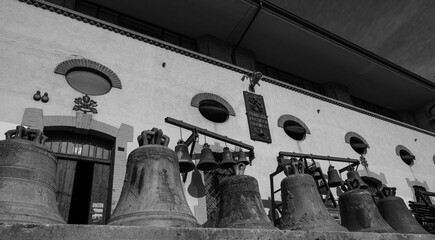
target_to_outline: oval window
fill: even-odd
[[[229,116],[229,112],[227,108],[222,104],[216,101],[212,100],[204,100],[199,103],[199,107],[198,107],[200,112],[205,118],[209,120],[217,123],[221,123],[225,122],[228,118]]]
[[[92,95],[101,95],[106,93],[110,91],[111,87],[110,81],[104,76],[94,72],[87,70],[80,69],[76,69],[71,71],[66,74],[66,79],[69,85],[76,90],[85,94]]]
[[[366,152],[367,147],[368,147],[366,143],[365,143],[360,139],[356,137],[352,137],[349,139],[349,143],[354,151],[362,155],[363,154]]]
[[[402,150],[399,151],[400,156],[403,162],[404,162],[408,165],[413,165],[413,162],[415,158],[415,156],[411,154],[411,153],[407,151],[402,149]]]
[[[306,130],[302,125],[297,122],[289,120],[285,122],[283,128],[287,135],[292,138],[299,141],[304,139],[305,136],[307,131]]]

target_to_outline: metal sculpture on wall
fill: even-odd
[[[386,222],[397,231],[401,233],[412,234],[429,234],[417,221],[412,215],[402,198],[395,196],[396,192],[396,188],[383,187],[382,192],[384,197],[378,201],[377,206],[379,211]]]
[[[33,99],[36,101],[40,101],[40,99],[43,103],[47,103],[49,100],[48,94],[46,91],[41,97],[41,93],[38,89],[34,95],[33,94]]]
[[[250,83],[249,87],[249,91],[254,92],[255,92],[255,87],[256,85],[260,86],[259,82],[263,76],[264,75],[260,72],[253,72],[251,73],[246,74],[242,77],[242,81],[246,80],[244,79],[249,79]]]
[[[49,149],[43,145],[46,138],[41,130],[27,129],[22,126],[17,126],[15,130],[11,130],[5,133],[7,139],[0,141],[0,223],[22,223],[45,224],[64,224],[65,222],[59,212],[56,202],[56,184],[55,180],[57,161],[54,153]]]
[[[366,190],[368,186],[362,180],[357,172],[352,169],[348,173],[348,178],[342,188],[346,192],[339,197],[339,203],[341,220],[341,224],[351,231],[360,232],[396,233],[396,231],[383,219],[374,202],[370,193]],[[362,189],[363,186],[366,189]]]
[[[86,113],[90,112],[94,114],[97,114],[98,112],[96,108],[98,106],[96,101],[92,100],[91,99],[88,95],[84,95],[83,97],[75,98],[74,102],[75,104],[75,106],[73,108],[74,111],[81,111],[86,114]]]
[[[268,143],[272,143],[270,131],[267,118],[268,118],[263,98],[261,95],[259,95],[245,91],[244,92],[244,97],[247,114],[248,123],[250,134],[252,140],[260,141]]]
[[[349,231],[344,227],[339,225],[328,212],[323,202],[322,202],[314,180],[312,176],[304,173],[305,169],[305,164],[303,161],[292,158],[288,164],[282,166],[287,177],[282,180],[281,185],[281,190],[283,205],[281,223],[279,228],[285,230],[321,231]]]
[[[180,177],[179,163],[175,152],[167,147],[170,138],[163,134],[162,130],[154,128],[151,130],[143,131],[138,138],[139,147],[131,152],[128,157],[127,170],[125,180],[119,201],[108,224],[113,225],[135,225],[153,227],[195,227],[199,225],[192,214],[185,198]]]

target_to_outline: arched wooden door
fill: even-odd
[[[45,144],[56,153],[58,161],[56,177],[57,189],[56,195],[59,209],[67,224],[105,224],[110,216],[112,175],[112,170],[114,139],[100,134],[81,134],[70,131],[50,129],[44,129],[44,132],[48,139]]]

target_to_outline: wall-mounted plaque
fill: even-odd
[[[272,142],[267,118],[266,109],[264,103],[263,96],[259,95],[245,91],[244,92],[244,97],[245,103],[250,134],[252,140],[260,141],[268,143]]]

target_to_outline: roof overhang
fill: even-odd
[[[267,1],[262,1],[262,7],[240,44],[240,47],[254,51],[256,60],[263,63],[321,84],[328,82],[335,82],[347,87],[352,95],[395,111],[414,110],[435,99],[435,87],[434,83],[345,40],[292,14],[285,10]],[[238,42],[260,6],[258,1],[247,0],[229,1],[214,1],[194,0],[184,1],[162,0],[149,0],[145,1],[137,0],[122,1],[110,0],[89,0],[91,2],[127,15],[184,35],[193,38],[208,34],[219,38],[233,44]]]

